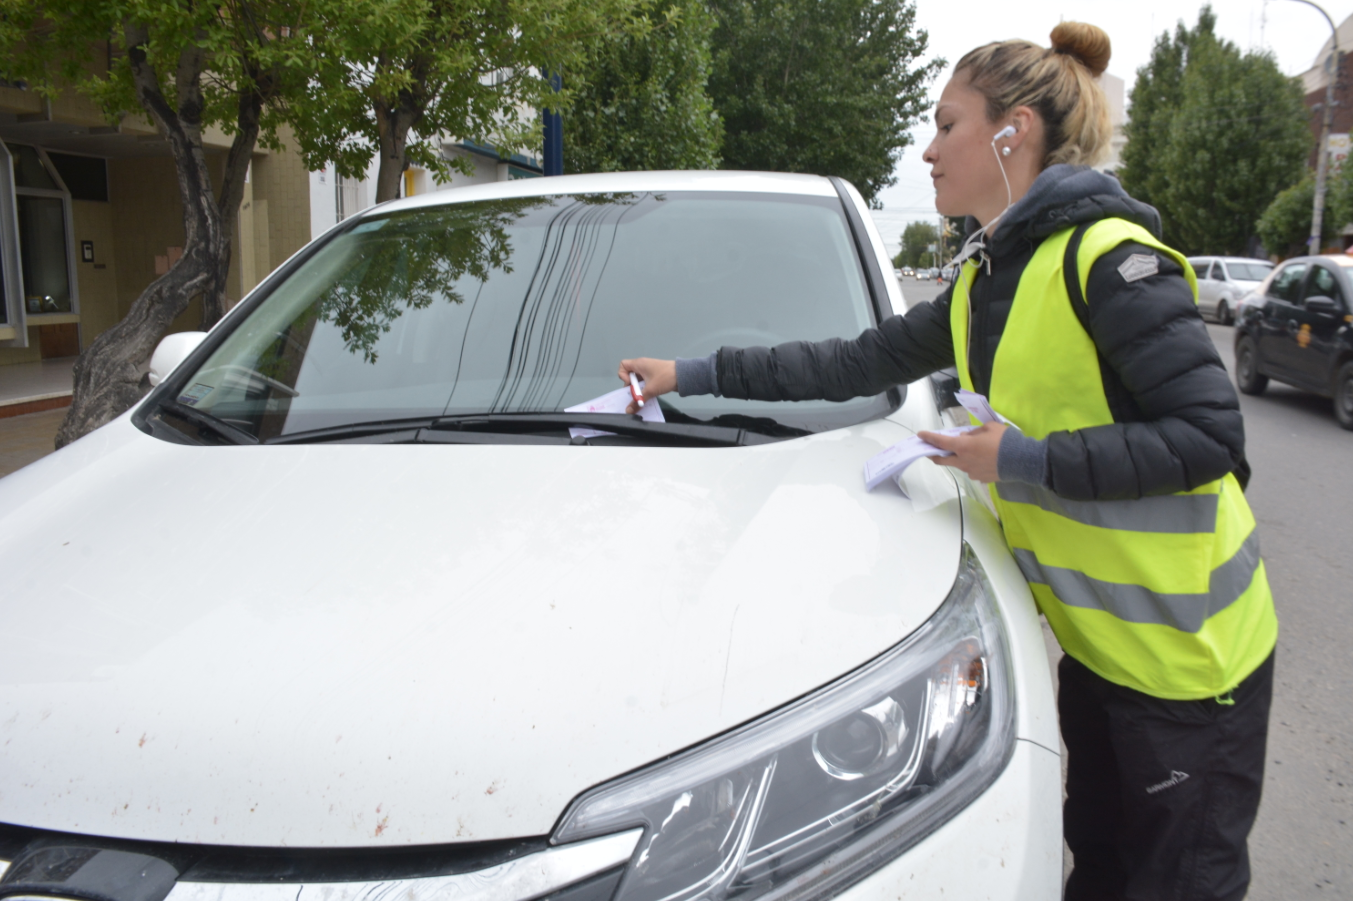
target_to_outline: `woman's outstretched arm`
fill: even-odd
[[[721,348],[708,359],[673,361],[642,358],[622,360],[618,374],[624,382],[632,371],[646,381],[645,394],[650,397],[676,390],[683,394],[712,393],[735,398],[761,400],[848,400],[855,397],[876,395],[897,385],[909,383],[954,363],[949,317],[950,288],[932,302],[919,304],[903,315],[894,316],[852,339],[830,339],[818,342],[789,342],[772,347]]]

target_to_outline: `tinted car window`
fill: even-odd
[[[1337,277],[1334,273],[1322,266],[1316,266],[1313,270],[1310,284],[1306,292],[1307,296],[1326,296],[1342,303],[1343,295]]]
[[[674,192],[663,194],[564,196],[476,202],[402,211],[364,220],[328,241],[255,307],[180,390],[180,400],[261,438],[360,422],[442,415],[557,411],[618,388],[616,365],[624,356],[703,357],[725,345],[748,346],[855,336],[873,323],[863,274],[839,200],[789,195]],[[832,428],[882,415],[888,405],[876,399],[782,404],[674,394],[661,400],[663,408],[701,420],[733,412],[763,416],[800,428]]]
[[[1292,263],[1280,270],[1275,276],[1268,290],[1270,296],[1293,303],[1299,302],[1301,294],[1301,288],[1307,269],[1307,263]]]
[[[1269,264],[1258,262],[1232,262],[1225,264],[1231,279],[1242,281],[1262,281],[1271,272],[1273,267]]]

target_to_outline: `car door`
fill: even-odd
[[[1298,347],[1295,336],[1300,326],[1296,318],[1306,278],[1310,267],[1304,260],[1285,263],[1269,284],[1258,330],[1259,365],[1263,372],[1287,381],[1298,378]]]
[[[1207,258],[1193,258],[1188,261],[1193,265],[1197,278],[1198,308],[1205,317],[1210,316],[1215,302],[1215,284],[1211,281],[1212,261]]]
[[[1230,311],[1235,311],[1235,285],[1231,284],[1231,278],[1230,273],[1226,271],[1226,262],[1217,259],[1212,265],[1212,284],[1217,285],[1212,292],[1212,310],[1210,316],[1220,322],[1224,322],[1222,315],[1222,305],[1223,299]]]
[[[1295,311],[1296,328],[1292,334],[1296,349],[1293,355],[1294,364],[1301,377],[1305,387],[1323,393],[1329,393],[1333,365],[1335,361],[1337,334],[1345,325],[1344,318],[1349,312],[1348,296],[1343,287],[1339,273],[1321,263],[1315,263],[1312,269],[1301,304]],[[1334,302],[1336,309],[1312,310],[1307,303],[1318,298],[1328,298]]]

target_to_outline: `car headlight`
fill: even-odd
[[[751,901],[798,901],[832,895],[902,853],[965,807],[999,776],[1014,747],[1014,706],[1007,634],[984,572],[965,543],[958,578],[943,606],[911,636],[866,666],[776,712],[703,745],[581,795],[570,805],[551,841],[558,844],[641,826],[645,829],[614,901]]]

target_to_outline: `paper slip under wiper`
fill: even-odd
[[[890,447],[870,458],[864,465],[864,477],[867,491],[871,491],[883,482],[900,475],[913,463],[924,457],[951,456],[952,452],[935,447],[917,436],[913,436]],[[955,393],[955,397],[965,409],[982,423],[1009,422],[994,410],[984,396],[967,390],[961,390]],[[956,436],[973,430],[979,426],[960,426],[933,430],[937,435]],[[899,488],[906,497],[906,491],[899,482]]]
[[[625,414],[628,406],[632,399],[631,388],[626,386],[580,404],[565,408],[564,413],[582,413]],[[644,422],[666,422],[659,405],[655,402],[647,402],[640,410],[638,415]],[[613,435],[616,433],[587,428],[570,427],[569,431],[571,438],[588,438]],[[640,391],[645,383],[639,382]]]

